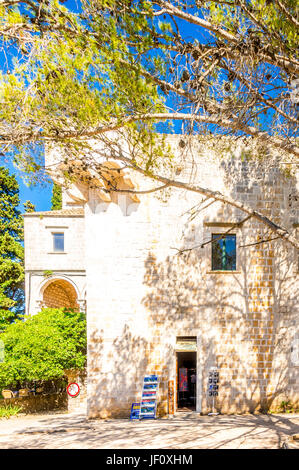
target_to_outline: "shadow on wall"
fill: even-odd
[[[148,331],[142,336],[134,334],[128,323],[117,338],[105,338],[104,330],[93,330],[88,339],[88,417],[128,417],[132,402],[140,400],[143,375],[156,372],[161,376],[160,407],[161,415],[167,411],[167,384],[175,355],[170,339],[179,336],[199,334],[201,339],[200,361],[202,365],[203,393],[202,412],[210,411],[211,404],[206,393],[209,367],[218,366],[220,373],[219,395],[216,402],[217,410],[223,413],[237,413],[269,410],[285,399],[298,400],[299,390],[295,388],[294,377],[299,370],[290,361],[291,342],[295,331],[298,305],[298,296],[294,263],[294,250],[280,239],[265,243],[253,244],[273,236],[263,224],[250,218],[237,234],[237,254],[240,272],[220,273],[211,273],[211,256],[206,256],[207,250],[199,248],[177,255],[169,256],[158,262],[154,253],[149,252],[145,261],[144,280],[148,292],[142,301],[147,310]],[[291,228],[294,217],[298,216],[298,209],[289,206],[289,195],[295,180],[283,178],[275,165],[266,169],[263,165],[249,162],[237,162],[232,159],[230,166],[225,160],[222,166],[227,175],[231,194],[237,193],[240,200],[268,215],[272,214],[276,222]],[[213,220],[230,221],[241,215],[232,207],[220,205],[213,215]],[[186,241],[193,237],[191,225],[184,232]],[[210,209],[196,221],[201,226],[210,213]]]
[[[299,315],[297,298],[299,294],[298,275],[298,255],[292,246],[280,239],[273,241],[254,245],[249,252],[244,247],[244,260],[243,264],[244,280],[249,279],[248,286],[248,301],[246,305],[246,314],[249,321],[258,320],[258,332],[251,327],[251,338],[252,348],[257,354],[257,361],[258,377],[254,379],[260,385],[261,409],[266,411],[270,408],[278,410],[282,399],[293,402],[294,406],[298,405],[299,388],[298,379],[298,362],[296,366],[290,359],[292,347],[298,328]],[[242,159],[232,159],[220,163],[225,172],[227,185],[231,184],[231,175],[234,175],[232,190],[232,197],[237,192],[239,198],[268,217],[277,224],[288,229],[290,233],[294,232],[293,224],[299,221],[299,202],[298,183],[295,176],[290,175],[287,168],[279,163],[279,158],[266,155],[259,159],[252,159],[244,154]],[[277,237],[275,233],[258,223],[251,220],[247,229],[247,239],[252,231],[252,242],[267,240]],[[255,274],[252,280],[251,262],[255,264]],[[252,386],[253,382],[249,380],[249,385]]]
[[[292,230],[292,223],[298,223],[299,215],[299,202],[298,183],[295,175],[291,175],[286,165],[280,165],[280,158],[267,155],[260,158],[252,158],[244,152],[241,158],[233,156],[222,160],[220,164],[224,180],[225,186],[230,189],[230,195],[245,203],[255,209],[260,211],[280,225]],[[275,234],[269,232],[272,238]]]
[[[171,359],[169,354],[162,364],[161,357],[157,351],[157,343],[146,340],[147,331],[143,337],[131,333],[129,325],[125,325],[121,335],[112,340],[103,340],[104,330],[93,331],[88,341],[88,369],[89,373],[88,382],[88,418],[98,417],[105,418],[111,417],[126,418],[130,417],[131,403],[140,402],[144,376],[151,374],[159,374],[159,387],[157,407],[157,416],[166,415],[168,406],[167,401],[169,370]]]
[[[88,369],[89,373],[88,382],[88,418],[100,417],[102,418],[115,417],[129,417],[132,402],[140,401],[143,376],[148,372],[148,358],[151,346],[143,337],[133,335],[129,328],[126,324],[121,335],[114,339],[108,339],[104,340],[104,330],[93,331],[88,340]]]
[[[296,331],[296,319],[298,323],[298,281],[296,281],[294,249],[280,239],[265,243],[253,244],[260,241],[275,237],[265,226],[251,218],[237,234],[237,255],[239,259],[240,273],[209,273],[211,266],[211,251],[207,259],[205,250],[200,248],[168,257],[159,263],[151,252],[145,263],[146,270],[144,280],[149,289],[143,301],[149,312],[149,328],[154,330],[161,343],[165,337],[199,333],[202,341],[201,352],[203,387],[203,412],[209,411],[211,404],[207,395],[207,374],[210,367],[217,366],[220,370],[219,395],[217,399],[217,409],[223,413],[263,411],[277,408],[282,400],[290,400],[298,404],[299,392],[295,377],[299,369],[290,361],[291,343]],[[274,218],[275,222],[291,228],[298,209],[290,206],[290,193],[294,201],[294,179],[282,176],[275,164],[267,169],[255,163],[251,173],[252,164],[245,161],[241,163],[232,159],[230,164],[222,163],[227,175],[234,174],[234,179],[229,180],[232,195],[237,191],[239,199],[258,208],[261,212]],[[213,214],[214,220],[231,221],[238,214],[235,209],[228,206],[222,206]],[[187,240],[192,236],[191,229],[184,232]]]
[[[258,269],[258,279],[256,275],[256,252],[246,256],[242,268],[242,274],[207,275],[200,262],[200,253],[194,251],[188,254],[177,256],[175,260],[169,257],[162,263],[152,264],[153,255],[148,255],[151,259],[151,267],[148,271],[146,277],[150,290],[144,302],[150,313],[150,321],[149,328],[156,330],[157,339],[164,343],[166,337],[185,335],[189,330],[191,335],[196,331],[200,333],[202,343],[201,360],[203,367],[203,388],[207,391],[207,374],[210,367],[217,366],[220,370],[220,391],[218,401],[219,412],[242,412],[269,409],[275,398],[280,395],[284,399],[290,395],[292,378],[296,370],[290,366],[289,355],[297,305],[297,294],[290,289],[293,282],[293,264],[287,256],[280,262],[287,265],[288,269],[283,277],[276,279],[275,286],[268,280],[269,272],[266,265],[266,271]],[[204,394],[203,409],[209,410],[210,404]],[[287,302],[288,316],[284,307]],[[275,245],[280,248],[281,241]]]

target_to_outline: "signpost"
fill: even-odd
[[[149,375],[144,377],[143,387],[142,392],[142,396],[140,406],[139,419],[145,418],[148,419],[156,419],[157,396],[159,384],[158,376],[154,375]]]
[[[80,388],[78,384],[76,383],[70,383],[67,387],[67,392],[70,397],[74,398],[78,396],[80,392]]]
[[[212,397],[212,412],[208,413],[208,415],[216,415],[220,414],[215,411],[215,397],[218,396],[219,385],[219,373],[216,367],[214,367],[210,369],[208,379],[208,393],[209,397]]]

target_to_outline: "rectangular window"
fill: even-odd
[[[227,271],[236,271],[236,235],[232,235],[212,234],[212,270]]]
[[[56,252],[64,252],[64,233],[53,233],[53,251]]]

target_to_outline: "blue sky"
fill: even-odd
[[[4,166],[8,168],[11,174],[13,173],[17,178],[20,188],[20,208],[21,212],[24,212],[23,203],[29,199],[35,206],[37,211],[43,211],[51,209],[52,183],[45,184],[45,183],[31,187],[25,184],[25,175],[22,176],[21,172],[15,168],[13,164],[7,161],[3,160],[3,157],[0,157],[0,166]],[[186,39],[190,36],[190,41],[194,35],[198,35],[202,32],[192,25],[186,25],[185,22],[178,20],[181,29],[184,33]],[[76,12],[80,11],[80,0],[68,0],[63,4],[67,7]],[[0,52],[0,69],[4,67],[6,56]],[[158,127],[159,132],[165,132],[167,127],[166,123],[161,123]],[[181,122],[175,122],[175,132],[181,132]]]
[[[14,167],[11,163],[2,162],[0,158],[0,166],[3,166],[9,169],[10,174],[15,174],[20,187],[20,204],[19,208],[23,214],[24,210],[23,203],[29,199],[35,206],[37,211],[43,211],[50,210],[51,206],[52,187],[52,183],[36,185],[35,187],[29,187],[24,182],[21,172]]]
[[[15,174],[19,184],[20,190],[20,205],[19,207],[22,213],[24,212],[23,203],[28,200],[29,200],[34,204],[37,211],[43,211],[50,210],[51,206],[52,187],[52,183],[44,184],[38,184],[32,187],[28,186],[25,181],[25,177],[19,170],[14,167],[14,165],[6,160],[3,160],[3,157],[0,157],[0,166],[4,166],[8,168],[11,174]],[[80,2],[76,0],[68,0],[64,5],[75,11],[79,11],[80,7]],[[4,65],[4,55],[0,53],[0,67]]]
[[[0,166],[3,166],[9,169],[10,174],[15,174],[18,181],[20,188],[20,204],[19,208],[23,214],[24,210],[23,203],[29,200],[35,205],[37,211],[43,211],[51,209],[52,183],[44,184],[38,184],[33,187],[29,187],[24,181],[24,176],[22,176],[21,172],[16,169],[13,164],[3,160],[3,157],[0,157]],[[70,8],[74,11],[78,11],[79,6],[80,2],[76,0],[69,0],[64,4]],[[0,54],[0,68],[4,61],[4,56]]]
[[[23,213],[23,202],[30,200],[35,206],[37,211],[49,210],[51,206],[52,183],[45,184],[47,183],[38,184],[33,187],[30,187],[24,183],[24,176],[22,177],[21,173],[10,163],[3,161],[2,157],[0,157],[0,166],[3,165],[10,169],[10,173],[15,173],[20,186],[20,201],[21,199],[20,209]],[[199,37],[201,42],[207,40],[206,33],[194,25],[191,25],[183,21],[179,20],[177,22],[186,42],[190,39],[191,43],[195,37],[199,39]],[[75,11],[80,11],[80,1],[76,0],[67,0],[64,5]],[[182,131],[181,126],[181,122],[177,121],[174,126],[174,131],[179,134]],[[166,123],[160,123],[157,128],[159,132],[167,132],[166,127]],[[4,64],[4,56],[0,53],[0,71]],[[262,118],[265,124],[269,123],[269,115]],[[169,104],[170,96],[167,100],[167,104]]]

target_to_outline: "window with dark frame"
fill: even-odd
[[[64,233],[53,233],[53,251],[56,252],[64,252]]]
[[[236,235],[226,234],[227,235],[219,234],[212,234],[212,271],[236,271]]]

